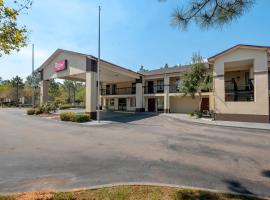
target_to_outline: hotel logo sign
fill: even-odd
[[[66,59],[64,60],[60,60],[56,62],[55,63],[53,69],[56,73],[57,72],[62,71],[67,69],[67,60]]]

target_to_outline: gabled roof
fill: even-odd
[[[35,70],[37,72],[44,68],[47,65],[58,55],[63,52],[69,53],[72,54],[81,56],[86,57],[88,57],[92,59],[98,60],[98,58],[94,56],[87,54],[76,52],[68,50],[61,49],[57,49],[41,66]],[[138,74],[142,75],[139,73],[135,72],[131,70],[120,66],[112,63],[105,60],[101,59],[101,63],[102,62],[115,66],[113,67],[117,67],[123,70],[125,70],[132,73]]]
[[[241,48],[250,49],[254,49],[269,50],[270,48],[270,46],[265,46],[251,45],[240,44],[236,45],[219,53],[209,58],[208,59],[209,62],[213,61],[214,59],[227,53],[235,50]]]
[[[188,70],[192,65],[181,65],[183,66],[179,65],[181,66],[176,66],[172,67],[164,68],[153,70],[143,72],[139,72],[142,74],[146,76],[161,75],[165,74],[180,73]],[[204,63],[205,67],[209,67],[208,63]]]
[[[166,68],[164,68],[153,70],[143,72],[139,72],[142,74],[146,76],[157,75],[167,74],[181,72],[185,71],[191,66],[189,65],[185,65],[183,66],[178,66]]]

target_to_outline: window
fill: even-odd
[[[110,106],[114,106],[114,99],[110,99]]]
[[[132,83],[132,94],[136,94],[136,83]]]
[[[112,86],[112,95],[115,95],[116,93],[116,85],[114,83]]]
[[[130,101],[130,107],[136,107],[136,99],[135,98],[131,98]]]
[[[158,80],[157,83],[157,92],[163,92],[164,90],[164,81],[162,80]]]
[[[157,101],[157,107],[158,111],[163,111],[164,107],[164,98],[158,98]]]

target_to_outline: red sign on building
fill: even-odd
[[[55,63],[53,68],[55,72],[62,71],[67,69],[67,60],[60,60],[56,62]]]

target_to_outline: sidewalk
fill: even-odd
[[[210,119],[200,118],[202,119],[193,118],[187,115],[188,114],[174,113],[171,113],[167,114],[161,114],[175,119],[177,119],[183,121],[191,122],[196,123],[211,125],[222,126],[231,127],[244,128],[257,129],[266,130],[270,130],[270,123],[258,123],[244,122],[226,121],[214,121]]]

